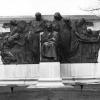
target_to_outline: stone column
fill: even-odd
[[[64,86],[62,82],[62,80],[60,76],[60,63],[58,62],[41,62],[39,68],[39,77],[37,85],[37,87],[60,87]]]

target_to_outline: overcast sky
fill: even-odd
[[[32,15],[34,16],[35,12],[41,12],[43,14],[54,14],[54,13],[59,11],[62,14],[67,15],[65,14],[72,15],[79,15],[90,14],[94,14],[94,13],[83,11],[81,10],[84,9],[89,9],[93,7],[99,7],[100,2],[99,4],[98,0],[0,0],[0,16],[17,16]],[[97,14],[99,14],[98,10],[96,13]]]

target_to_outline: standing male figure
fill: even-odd
[[[42,17],[41,13],[37,12],[35,15],[35,20],[32,21],[31,26],[31,31],[29,41],[29,47],[32,52],[34,60],[34,63],[39,63],[40,59],[40,33],[43,32],[45,26],[45,22]]]
[[[70,50],[70,45],[71,39],[70,41],[71,37],[71,27],[69,22],[71,21],[68,20],[63,18],[59,12],[56,12],[54,15],[54,19],[53,23],[58,27],[58,33],[59,31],[58,38],[58,53],[59,61],[63,63],[64,61],[64,63],[67,62],[68,62],[69,55],[70,53],[69,54]]]

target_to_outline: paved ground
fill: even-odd
[[[62,88],[57,88],[53,89],[47,88],[49,89],[43,88],[29,88],[22,86],[18,87],[14,86],[13,85],[14,89],[10,89],[12,88],[9,86],[0,87],[0,100],[100,100],[100,85],[86,85],[82,87],[78,85],[76,86],[75,86],[72,88],[73,87],[69,88],[70,87]]]

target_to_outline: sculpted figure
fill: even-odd
[[[58,30],[59,28],[58,32],[59,30],[58,39],[58,48],[57,46],[58,50],[58,53],[59,61],[63,63],[63,62],[67,62],[66,63],[70,61],[68,61],[70,54],[69,56],[70,52],[69,54],[70,50],[70,46],[71,38],[71,25],[70,20],[66,19],[63,18],[59,12],[56,12],[54,15],[54,21],[53,22],[58,28],[59,26]]]
[[[51,22],[48,22],[46,25],[46,29],[43,33],[41,37],[41,52],[42,56],[41,54],[42,58],[42,61],[49,61],[47,62],[53,61],[57,61],[57,55],[56,51],[57,37],[57,32],[53,30],[53,27]]]
[[[76,52],[74,54],[71,58],[70,56],[70,61],[73,63],[96,63],[97,61],[98,55],[99,45],[100,41],[99,34],[98,32],[94,32],[91,30],[87,30],[87,27],[85,19],[82,19],[81,21],[76,24],[76,29],[73,33],[74,38],[72,38],[71,45],[71,49],[74,47],[77,49],[74,51],[74,49],[71,51]],[[74,45],[75,45],[77,46],[75,47]]]
[[[31,24],[30,32],[28,36],[28,45],[29,43],[28,47],[30,50],[32,54],[30,54],[34,57],[32,57],[33,61],[33,63],[39,63],[40,61],[40,33],[44,31],[45,23],[45,22],[42,17],[41,12],[40,14],[39,12],[35,14],[35,20],[32,21]]]
[[[26,31],[25,33],[26,22],[25,21],[21,21],[19,22],[18,23],[16,28],[14,28],[14,29],[10,35],[11,36],[6,37],[6,38],[3,44],[2,55],[3,60],[4,58],[4,62],[6,58],[9,57],[9,59],[7,59],[7,60],[11,60],[10,62],[9,63],[12,64],[13,63],[18,64],[22,64],[26,63],[25,60],[25,41]],[[12,61],[11,59],[13,58],[15,62]],[[8,64],[8,62],[7,61],[6,62],[5,64]],[[4,56],[5,55],[7,56]]]

